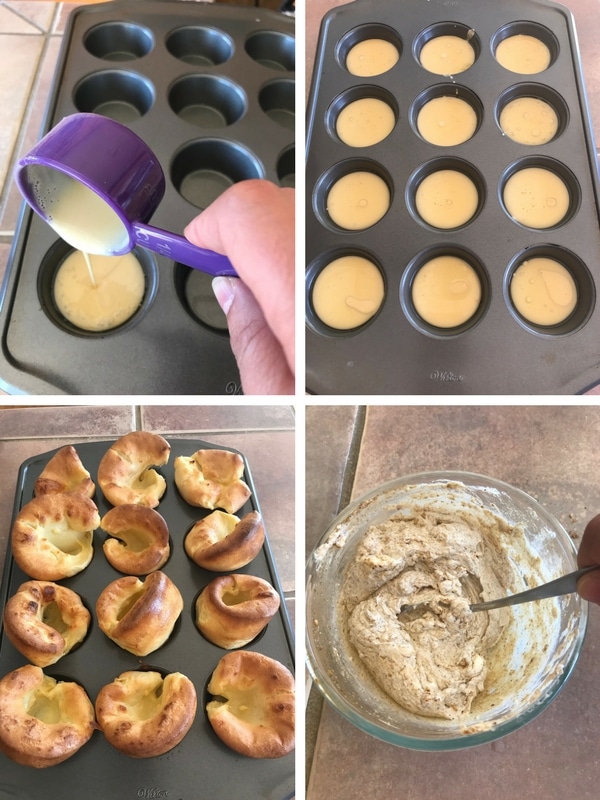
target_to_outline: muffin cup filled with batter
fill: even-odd
[[[322,223],[331,230],[360,231],[372,227],[386,215],[392,203],[393,196],[392,179],[384,168],[375,161],[368,159],[348,159],[335,165],[321,176],[313,196],[314,208]]]
[[[439,84],[423,90],[415,99],[409,112],[409,120],[415,133],[428,143],[444,147],[452,147],[463,143],[471,139],[479,129],[483,112],[483,105],[475,93],[465,86],[454,85],[450,88],[445,84]]]
[[[341,67],[357,77],[370,77],[383,74],[392,69],[400,59],[402,52],[401,40],[395,30],[385,25],[372,23],[361,25],[353,29],[343,36],[336,46],[336,58]]]
[[[508,216],[519,224],[535,230],[552,229],[563,225],[575,215],[580,205],[580,189],[576,178],[565,165],[551,158],[533,156],[514,163],[507,168],[501,177],[499,187],[501,204]]]
[[[508,308],[517,321],[531,332],[546,336],[569,335],[587,321],[595,303],[595,289],[589,270],[578,256],[565,248],[546,244],[530,247],[516,255],[507,268],[504,281],[504,295]]]
[[[568,123],[569,114],[567,105],[561,96],[553,89],[542,84],[531,83],[514,85],[503,92],[498,99],[495,110],[497,124],[507,137],[520,144],[532,146],[539,146],[553,141],[561,135]]]
[[[481,319],[489,303],[489,281],[484,267],[472,253],[452,245],[441,245],[422,252],[409,264],[402,277],[400,287],[400,299],[403,310],[412,324],[424,333],[435,336],[452,336],[464,333]]]
[[[105,336],[126,326],[133,325],[139,317],[151,304],[157,290],[157,274],[154,259],[148,252],[135,250],[125,256],[109,257],[91,255],[92,270],[96,283],[94,287],[82,252],[73,249],[61,239],[50,249],[43,260],[38,275],[38,294],[42,307],[51,320],[64,331],[82,336]]]
[[[383,88],[373,85],[359,85],[351,88],[335,98],[327,112],[327,127],[333,137],[350,147],[368,147],[386,139],[395,127],[399,114],[398,103],[392,94]]]
[[[496,31],[491,40],[492,51],[497,62],[508,71],[520,74],[535,74],[543,72],[551,66],[557,58],[559,47],[555,35],[546,27],[533,22],[523,21],[508,24]]]
[[[416,59],[421,66],[430,73],[441,75],[455,75],[466,71],[471,67],[479,55],[481,48],[479,38],[475,31],[464,24],[448,22],[435,24],[428,27],[417,36],[413,45],[413,52]]]
[[[383,272],[377,261],[371,254],[357,250],[346,250],[323,254],[310,268],[308,272],[309,290],[307,300],[307,319],[314,329],[325,335],[343,335],[357,331],[375,318],[384,304],[386,292],[386,283]]]
[[[417,168],[408,181],[406,193],[406,201],[408,209],[417,220],[437,230],[451,230],[463,227],[474,219],[482,209],[485,197],[485,185],[481,175],[472,164],[461,159],[451,158],[439,158],[426,163]]]

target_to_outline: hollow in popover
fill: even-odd
[[[184,547],[187,554],[196,564],[210,571],[229,571],[241,568],[254,559],[264,543],[264,528],[261,515],[255,511],[249,513],[240,520],[237,516],[217,510],[197,522],[189,531],[184,541]]]
[[[87,567],[93,556],[93,532],[100,524],[98,509],[91,499],[77,493],[57,493],[34,498],[21,508],[15,520],[12,531],[12,552],[17,565],[31,578],[53,581],[73,576]]]
[[[94,708],[85,691],[80,685],[73,682],[62,682],[44,674],[40,667],[28,664],[13,671],[0,680],[0,750],[17,763],[36,768],[43,768],[58,764],[72,756],[90,739],[95,728]]]
[[[242,457],[237,453],[219,449],[200,449],[190,457],[181,456],[175,459],[174,466],[175,483],[182,497],[191,505],[211,509],[223,509],[230,514],[240,509],[251,495],[250,489],[242,479],[244,464]]]
[[[214,578],[203,590],[196,600],[196,624],[201,633],[210,641],[225,649],[240,648],[252,641],[263,629],[278,611],[280,603],[279,595],[267,581],[259,577],[245,574],[232,574]]]
[[[77,593],[66,587],[52,582],[32,580],[21,584],[14,595],[7,600],[3,615],[3,623],[6,636],[17,650],[36,666],[45,667],[55,663],[72,650],[74,646],[83,640],[88,630],[92,617]]]
[[[101,592],[96,604],[96,612],[99,626],[104,633],[120,647],[138,656],[144,656],[158,649],[168,639],[183,608],[183,599],[178,589],[167,575],[161,571],[156,571],[149,574],[143,581],[135,576],[126,576],[113,581]]]
[[[73,446],[68,445],[59,449],[47,463],[34,484],[34,493],[36,497],[51,493],[75,492],[91,499],[95,492],[95,485],[89,473],[82,463],[78,454]]]
[[[170,445],[162,436],[146,431],[134,431],[125,435],[115,442],[103,456],[98,467],[98,482],[107,500],[114,506],[133,503],[155,508],[166,490],[166,480],[152,467],[165,465],[168,461],[170,453]]]
[[[129,575],[145,575],[164,566],[170,555],[169,532],[167,524],[163,517],[152,508],[136,504],[127,504],[114,507],[103,517],[100,524],[102,529],[109,535],[104,543],[103,548],[106,558],[114,568]]]
[[[283,664],[267,656],[253,651],[239,650],[225,655],[219,662],[208,685],[208,692],[214,697],[207,705],[207,715],[213,730],[225,744],[237,752],[255,758],[276,758],[284,756],[293,750],[295,745],[295,683],[293,675]]]
[[[111,683],[103,687],[97,696],[95,706],[98,723],[109,743],[118,750],[132,757],[143,758],[158,756],[170,750],[182,741],[194,721],[197,705],[197,697],[193,683],[181,673],[170,673],[164,678],[156,671],[135,670],[122,673]]]

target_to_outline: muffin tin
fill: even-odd
[[[195,721],[181,744],[161,757],[133,760],[113,749],[98,730],[80,751],[60,765],[41,770],[20,766],[1,755],[0,796],[25,798],[60,797],[69,800],[79,800],[91,791],[98,796],[124,800],[131,798],[169,797],[184,800],[267,797],[280,800],[294,795],[294,753],[279,759],[254,759],[241,756],[228,748],[215,736],[204,711],[207,700],[206,686],[218,661],[227,652],[205,640],[194,625],[194,607],[197,594],[217,574],[205,571],[192,562],[185,553],[182,540],[195,521],[211,512],[186,504],[174,484],[173,462],[178,455],[190,455],[199,448],[220,448],[205,441],[172,438],[169,464],[157,469],[167,480],[167,490],[157,509],[169,526],[172,553],[163,570],[181,591],[185,606],[172,635],[164,646],[142,659],[122,650],[100,631],[93,608],[103,587],[122,575],[110,566],[101,548],[104,536],[100,530],[94,534],[94,558],[87,569],[62,583],[80,594],[93,615],[90,633],[79,647],[43,671],[57,678],[81,682],[93,702],[100,689],[123,671],[149,665],[163,672],[181,671],[194,682],[198,697],[198,709]],[[267,537],[259,555],[241,571],[267,579],[282,596],[280,610],[258,637],[243,649],[259,651],[281,662],[293,671],[293,636]],[[35,480],[55,451],[32,457],[22,464],[17,485],[14,514],[32,498]],[[73,445],[95,482],[99,461],[113,442],[101,441]],[[26,577],[8,554],[2,582],[1,608]],[[0,673],[1,677],[27,662],[0,632]],[[246,460],[244,478],[253,494],[237,515],[260,509]],[[111,508],[98,487],[94,498],[101,516]]]
[[[123,122],[140,136],[157,155],[166,177],[166,193],[151,223],[180,234],[185,225],[231,184],[247,178],[265,178],[283,186],[294,184],[294,86],[295,46],[293,17],[268,10],[187,2],[142,2],[120,0],[75,9],[69,17],[42,134],[66,116],[78,112],[95,112]],[[104,334],[90,334],[74,328],[62,316],[53,302],[52,285],[56,270],[70,248],[37,216],[24,206],[9,262],[0,311],[2,333],[0,384],[8,393],[130,394],[240,394],[238,369],[230,347],[225,318],[212,294],[209,276],[144,250],[135,251],[146,273],[146,293],[140,310],[124,325]]]
[[[468,0],[394,3],[390,0],[359,0],[329,11],[322,21],[308,106],[306,185],[306,383],[308,391],[319,394],[575,394],[600,381],[600,314],[596,306],[600,245],[597,162],[572,14],[560,5],[540,0],[509,0],[499,3]],[[312,299],[313,286],[322,269],[335,258],[346,255],[365,256],[378,267],[385,283],[385,298],[378,312],[361,327],[346,331],[329,328],[315,315]],[[470,321],[452,328],[439,328],[426,323],[415,310],[411,294],[413,278],[425,261],[440,255],[459,256],[475,269],[481,284],[481,301]],[[527,322],[512,305],[509,288],[513,272],[524,259],[536,256],[554,257],[568,269],[577,284],[578,304],[563,323],[544,327]],[[532,166],[548,167],[562,178],[569,191],[569,210],[562,222],[551,229],[533,230],[512,221],[502,206],[503,185],[517,169]],[[480,201],[474,217],[459,229],[439,230],[424,223],[416,212],[414,196],[418,183],[433,170],[454,168],[468,175],[478,187]],[[356,170],[376,173],[388,184],[391,206],[381,220],[365,230],[347,231],[332,222],[327,212],[327,193],[337,179]],[[419,135],[415,119],[424,103],[438,96],[457,96],[467,101],[477,113],[476,133],[464,143],[449,147],[430,144]],[[373,96],[390,104],[397,122],[388,137],[369,147],[348,147],[336,136],[337,115],[351,100]],[[540,97],[556,109],[559,130],[552,140],[540,146],[520,145],[502,133],[498,118],[506,102],[521,96]],[[452,77],[427,72],[418,61],[423,44],[442,34],[468,38],[476,54],[473,66]],[[495,48],[505,38],[523,33],[544,41],[552,59],[548,69],[531,75],[512,73],[495,61]],[[352,75],[346,68],[346,55],[355,44],[374,37],[394,43],[401,56],[389,71],[369,78]]]

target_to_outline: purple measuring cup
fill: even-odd
[[[195,246],[182,236],[146,224],[162,200],[165,189],[165,178],[158,160],[150,148],[130,129],[111,119],[96,114],[78,113],[65,118],[43,137],[26,156],[19,160],[15,172],[16,182],[27,203],[69,244],[79,250],[98,255],[120,255],[128,252],[138,245],[178,262],[213,275],[238,276],[229,259],[223,255]]]

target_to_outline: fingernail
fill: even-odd
[[[235,287],[234,278],[220,276],[213,279],[212,284],[212,288],[216,298],[223,312],[227,315],[234,299]]]

